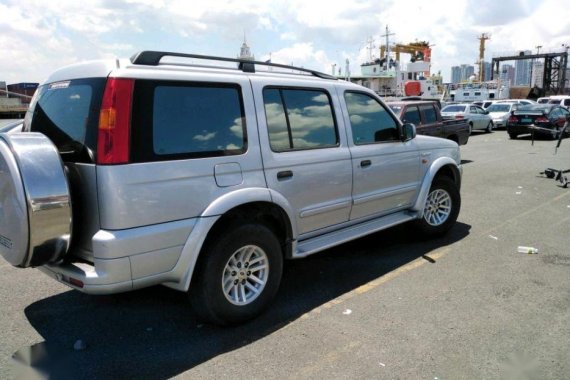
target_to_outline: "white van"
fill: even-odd
[[[550,96],[548,103],[550,104],[554,104],[562,106],[568,109],[570,109],[570,96],[568,95],[556,95],[554,96]]]

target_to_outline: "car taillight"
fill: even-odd
[[[455,115],[455,119],[464,119],[464,116],[462,115]]]
[[[535,119],[535,123],[547,123],[549,122],[548,118],[547,118],[543,116],[542,116],[540,117],[539,117]]]
[[[508,118],[508,122],[511,123],[517,123],[519,121],[517,117],[513,115],[512,115]]]
[[[130,119],[134,80],[130,79],[114,78],[108,78],[103,97],[100,113],[98,131],[97,160],[97,164],[122,164],[129,162],[130,148]]]

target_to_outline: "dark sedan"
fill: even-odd
[[[539,135],[554,138],[558,138],[560,132],[564,126],[567,118],[570,114],[568,110],[563,107],[549,104],[539,104],[535,105],[523,106],[513,111],[507,121],[507,131],[511,139],[515,139],[520,135],[525,134],[529,134],[533,131],[532,127],[537,127],[534,131],[535,135]],[[566,129],[566,135],[570,135],[570,130]]]

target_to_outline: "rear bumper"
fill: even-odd
[[[85,293],[92,294],[110,294],[123,292],[178,279],[171,273],[179,261],[181,253],[196,223],[196,218],[174,222],[125,230],[113,231],[99,230],[92,239],[93,251],[92,263],[80,262],[49,264],[37,268],[49,276],[66,285]]]
[[[110,260],[98,260],[92,265],[84,263],[74,263],[54,265],[47,265],[37,268],[52,278],[68,286],[88,294],[111,294],[129,291],[133,289],[133,282],[131,277],[130,258],[121,258]]]
[[[521,135],[524,134],[531,134],[532,130],[528,126],[522,125],[515,125],[507,124],[507,132],[511,134]],[[534,130],[535,135],[555,137],[558,135],[558,130],[548,128],[550,130]],[[547,127],[541,125],[540,128],[545,128]]]

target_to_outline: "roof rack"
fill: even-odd
[[[191,58],[229,62],[234,62],[238,63],[238,69],[247,73],[255,73],[255,65],[260,65],[294,70],[311,74],[312,75],[324,79],[332,79],[336,80],[339,79],[331,75],[316,71],[299,67],[274,63],[267,62],[246,60],[237,58],[231,58],[181,53],[171,52],[149,51],[142,51],[133,55],[130,60],[133,64],[153,66],[158,66],[162,58],[166,56],[175,57]]]

